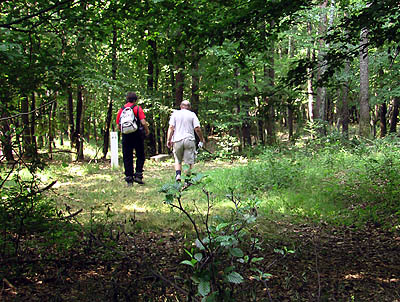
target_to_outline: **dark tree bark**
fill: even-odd
[[[390,123],[390,133],[392,133],[392,134],[397,132],[397,128],[398,118],[399,113],[400,99],[399,97],[395,97],[393,100],[393,110]]]
[[[370,125],[369,92],[369,69],[368,46],[368,30],[363,28],[361,35],[360,61],[360,111],[359,130],[361,137],[370,137]]]
[[[293,136],[294,132],[293,130],[294,120],[294,106],[291,99],[290,101],[289,99],[288,108],[288,124],[289,140],[293,140]]]
[[[54,158],[52,156],[52,155],[54,139],[54,129],[53,125],[55,113],[57,105],[56,101],[49,106],[48,123],[48,147],[50,159]]]
[[[181,64],[176,67],[177,68],[177,72],[175,82],[175,88],[176,86],[175,95],[175,105],[178,109],[180,105],[180,104],[183,100],[184,82],[184,75],[183,70],[184,66]]]
[[[32,144],[30,123],[29,118],[29,99],[27,95],[24,95],[21,100],[21,111],[22,115],[21,117],[23,130],[22,137],[23,152],[25,157],[30,158],[34,155],[34,152]]]
[[[84,157],[83,152],[83,142],[81,130],[82,108],[83,110],[83,86],[78,84],[77,93],[76,115],[76,120],[74,136],[74,143],[77,153],[77,160],[79,161],[83,161]]]
[[[156,90],[155,83],[155,67],[157,64],[157,52],[156,43],[153,39],[148,41],[149,46],[148,65],[147,90],[149,95],[152,96],[154,91]],[[150,111],[150,115],[146,116],[146,120],[149,124],[149,128],[152,129],[148,138],[149,143],[148,146],[151,155],[155,155],[157,151],[156,144],[156,136],[155,138],[156,132],[153,130],[157,127],[153,117],[153,105],[151,101],[147,106]]]
[[[274,102],[273,97],[269,96],[265,97],[264,101],[266,105],[266,122],[267,140],[267,144],[269,145],[273,145],[276,143],[275,122],[275,115]],[[266,78],[267,81],[269,81],[271,86],[274,86],[275,82],[275,78],[274,61],[273,56],[271,56],[270,61],[270,65],[271,67],[267,69],[265,65],[264,68],[264,74]]]
[[[326,87],[318,87],[317,90],[316,100],[314,112],[314,119],[325,121],[326,101]],[[320,47],[322,50],[325,46],[325,41],[323,37],[326,32],[327,28],[327,23],[328,19],[325,11],[328,5],[328,0],[324,0],[320,5],[323,12],[321,13],[319,25],[319,36],[321,37],[319,40]],[[326,67],[323,60],[324,52],[321,50],[318,56],[319,58],[319,66],[317,74],[317,80],[321,79],[326,70]]]
[[[349,107],[348,103],[349,103],[348,99],[349,87],[349,83],[347,79],[343,84],[342,87],[342,92],[340,108],[340,114],[342,129],[342,133],[347,139],[349,134],[349,132],[348,134],[349,126]],[[345,74],[349,74],[350,72],[350,65],[349,61],[345,61]]]
[[[199,85],[200,81],[199,76],[199,56],[195,52],[192,56],[192,82],[191,93],[192,91],[191,98],[192,110],[197,114],[198,114],[199,104],[200,99],[199,98],[199,92],[198,94],[199,89]]]
[[[386,102],[385,102],[381,104],[379,110],[380,130],[380,137],[382,138],[386,136],[387,134],[387,122],[386,118],[387,110],[387,106]]]
[[[111,94],[109,100],[107,113],[104,132],[103,149],[103,157],[101,158],[105,159],[107,155],[109,147],[110,135],[111,122],[112,118],[113,102],[114,96],[114,92],[112,89]],[[117,66],[117,31],[115,25],[113,28],[112,35],[113,33],[112,42],[112,64],[111,77],[114,82],[116,80]]]
[[[73,99],[72,87],[69,85],[67,89],[68,100],[67,100],[68,120],[68,129],[69,137],[71,144],[71,148],[73,145],[73,143],[74,137],[73,137],[75,130],[74,124]]]
[[[32,92],[31,99],[31,105],[30,109],[31,113],[30,133],[32,146],[33,148],[34,156],[37,156],[37,145],[35,129],[36,119],[36,97],[34,92]]]
[[[308,117],[310,122],[314,122],[315,113],[314,102],[314,88],[313,84],[314,74],[311,68],[307,68],[308,76],[307,83],[308,103]],[[307,58],[311,61],[315,61],[315,49],[311,50],[310,48],[307,48]],[[313,34],[312,33],[312,27],[311,23],[308,23],[307,30],[309,35]]]
[[[0,139],[2,151],[5,158],[7,162],[14,162],[14,158],[12,144],[12,139],[10,125],[10,121],[8,113],[4,108],[1,113],[1,116],[2,120],[0,125],[1,127]]]

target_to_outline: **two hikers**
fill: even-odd
[[[125,180],[130,187],[135,182],[143,185],[143,168],[145,160],[144,143],[144,139],[143,130],[146,137],[150,134],[143,110],[140,106],[136,105],[137,97],[136,93],[128,91],[125,105],[118,111],[116,120],[118,127],[122,133],[122,148],[125,176]],[[175,181],[181,181],[182,167],[182,161],[189,165],[188,175],[190,175],[191,171],[195,162],[196,154],[196,145],[195,132],[200,140],[197,147],[202,148],[204,143],[204,138],[200,127],[200,123],[197,116],[194,112],[190,111],[191,105],[189,101],[185,100],[180,103],[180,110],[175,110],[170,118],[167,139],[167,144],[168,148],[173,148],[175,162],[174,166],[175,170]],[[128,111],[132,116],[131,108],[138,125],[128,125],[129,131],[124,131],[124,124],[122,120]],[[135,173],[133,166],[133,150],[135,150],[136,158]],[[134,130],[129,129],[134,127]]]

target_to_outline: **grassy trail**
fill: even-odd
[[[113,214],[112,220],[118,222],[136,220],[135,227],[142,229],[155,231],[167,228],[172,229],[180,228],[188,223],[184,220],[179,218],[179,214],[171,211],[170,207],[164,203],[164,194],[159,192],[163,184],[174,181],[173,163],[169,161],[160,163],[148,160],[145,164],[144,179],[145,185],[134,184],[133,187],[127,187],[124,180],[123,167],[113,169],[107,164],[85,164],[74,163],[62,168],[56,166],[51,169],[52,179],[56,179],[57,183],[54,187],[58,196],[57,200],[61,209],[68,205],[73,213],[83,208],[80,218],[85,222],[95,219],[103,219],[108,206]],[[202,162],[195,165],[195,171],[205,173],[214,168],[215,164]],[[189,197],[198,194],[188,190],[186,194]],[[224,162],[218,166],[227,166]]]

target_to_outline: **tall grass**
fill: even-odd
[[[206,211],[206,201],[202,188],[212,193],[213,211],[223,214],[230,205],[226,196],[233,193],[243,199],[257,200],[259,214],[268,220],[288,220],[292,222],[321,222],[352,225],[359,225],[370,223],[395,227],[399,225],[400,204],[399,200],[400,164],[399,140],[391,138],[373,141],[345,141],[337,137],[329,137],[294,146],[267,148],[263,152],[243,163],[238,162],[231,166],[225,162],[210,161],[196,163],[195,171],[206,174],[207,178],[202,185],[191,187],[183,193],[183,200],[194,210]],[[43,177],[58,180],[57,194],[60,208],[66,205],[76,210],[85,209],[80,216],[86,223],[103,216],[106,210],[111,209],[114,219],[120,221],[135,221],[131,227],[148,231],[156,231],[169,229],[184,230],[189,227],[188,221],[164,203],[164,196],[159,191],[163,184],[174,181],[173,164],[171,160],[164,163],[145,161],[145,186],[138,186],[128,189],[123,180],[123,168],[111,169],[108,164],[77,164],[64,161],[57,165],[50,165]]]
[[[248,197],[255,196],[259,199],[260,213],[272,219],[289,219],[293,221],[309,221],[359,225],[372,222],[376,224],[396,227],[399,223],[400,203],[399,199],[400,163],[399,140],[387,139],[370,142],[360,142],[343,144],[335,140],[315,143],[304,146],[295,146],[291,148],[280,149],[276,148],[267,149],[262,155],[250,161],[247,165],[228,169],[220,169],[211,171],[209,189],[221,196],[231,190]]]

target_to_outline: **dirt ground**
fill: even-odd
[[[232,301],[349,301],[400,302],[400,235],[372,226],[363,229],[345,228],[304,226],[284,226],[285,232],[280,235],[282,239],[264,240],[263,249],[258,256],[265,258],[258,267],[273,276],[264,284],[246,277],[246,281],[238,286]],[[21,271],[18,278],[6,277],[16,275],[10,273],[16,263],[2,261],[2,272],[5,276],[2,281],[0,301],[201,301],[197,298],[189,298],[190,286],[188,280],[190,276],[188,267],[179,263],[185,259],[184,246],[185,240],[180,233],[165,232],[161,233],[130,234],[120,238],[118,247],[98,248],[96,253],[90,248],[73,251],[62,258],[56,256],[51,260],[43,260],[45,255],[32,255],[19,263]],[[283,255],[273,250],[284,246],[289,247],[295,252]]]

